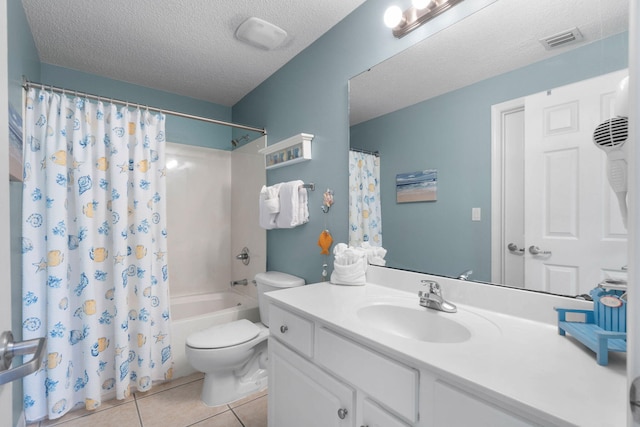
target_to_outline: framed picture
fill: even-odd
[[[9,103],[9,164],[10,179],[14,181],[23,181],[23,156],[22,149],[23,141],[22,118],[18,111]]]
[[[433,169],[424,170],[424,171],[396,174],[396,203],[428,202],[437,200],[437,170]]]

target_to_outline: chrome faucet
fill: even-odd
[[[449,313],[453,313],[457,311],[457,307],[453,304],[444,300],[440,286],[437,282],[428,280],[421,280],[422,285],[429,288],[424,291],[420,290],[418,294],[420,298],[419,304],[424,307],[433,309]]]
[[[471,270],[467,270],[460,274],[458,277],[459,280],[468,280],[473,273],[473,270],[469,269]]]

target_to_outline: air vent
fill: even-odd
[[[593,136],[595,144],[607,148],[612,148],[620,146],[625,143],[628,137],[628,119],[625,117],[617,117],[608,120],[599,125],[595,130]]]
[[[547,50],[555,49],[561,47],[581,41],[583,37],[581,33],[577,27],[572,28],[574,29],[567,30],[544,38],[539,40]]]

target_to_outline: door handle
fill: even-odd
[[[550,255],[553,253],[550,251],[545,251],[540,249],[539,247],[533,245],[529,247],[529,252],[533,255]]]
[[[508,250],[513,253],[516,254],[524,254],[525,249],[523,248],[518,248],[517,244],[513,243],[509,243],[507,246]]]
[[[39,338],[18,342],[14,342],[13,335],[10,331],[4,331],[0,336],[0,385],[7,383],[31,374],[40,368],[46,346],[46,337]],[[34,353],[34,357],[29,361],[17,367],[10,369],[13,357],[20,355],[28,355]]]

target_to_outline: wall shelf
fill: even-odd
[[[258,152],[264,154],[265,160],[265,167],[267,170],[286,166],[305,161],[311,160],[311,142],[314,137],[313,134],[300,133],[277,143],[266,147]]]

